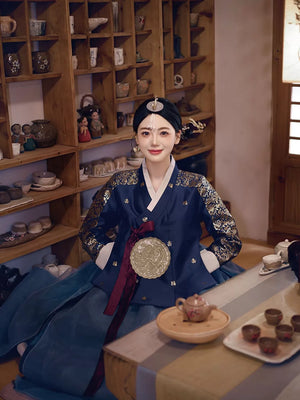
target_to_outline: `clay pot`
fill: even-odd
[[[17,53],[9,53],[4,56],[5,71],[5,75],[9,77],[12,76],[16,76],[20,74],[21,72],[21,63],[19,57]]]
[[[55,127],[51,124],[49,120],[45,120],[41,119],[42,120],[36,120],[32,121],[33,123],[31,127],[32,134],[34,135],[34,139],[36,143],[37,147],[42,148],[49,147],[55,145],[57,136],[57,131]]]
[[[33,71],[35,73],[40,74],[49,72],[50,68],[50,61],[48,53],[43,51],[37,51],[32,53],[32,57]]]

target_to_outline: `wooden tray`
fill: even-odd
[[[183,315],[175,306],[162,311],[157,317],[156,322],[160,331],[171,338],[182,342],[191,343],[206,343],[212,341],[221,335],[226,326],[230,323],[230,315],[219,309],[212,310],[212,311],[207,320],[200,322],[195,322],[183,321]]]

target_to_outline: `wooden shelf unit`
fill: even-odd
[[[118,30],[114,29],[112,0],[0,0],[0,15],[9,15],[17,21],[17,30],[9,37],[0,37],[0,147],[4,154],[4,159],[0,161],[0,172],[5,173],[8,169],[40,161],[47,160],[47,168],[63,180],[63,185],[54,191],[46,192],[28,192],[34,201],[1,212],[0,217],[31,209],[42,204],[49,204],[50,216],[55,225],[51,231],[23,245],[0,250],[0,264],[49,246],[62,263],[78,266],[84,259],[77,236],[81,222],[81,192],[102,186],[109,178],[91,178],[85,182],[79,182],[79,160],[82,152],[133,138],[134,134],[131,126],[117,127],[116,113],[128,104],[134,110],[146,99],[155,96],[166,97],[175,102],[184,97],[189,104],[198,107],[198,114],[183,116],[183,123],[189,123],[189,117],[207,124],[204,132],[199,137],[182,141],[174,152],[175,160],[203,153],[207,154],[208,174],[210,180],[214,182],[214,154],[215,138],[214,115],[215,111],[214,96],[214,0],[119,0]],[[43,94],[44,117],[52,122],[58,130],[57,142],[55,146],[22,153],[18,157],[13,156],[10,128],[8,95],[9,85],[33,80],[40,80]],[[92,94],[100,108],[105,130],[102,138],[79,144],[77,134],[77,81],[84,75],[90,75],[92,84]],[[37,47],[49,53],[51,67],[49,73],[35,74],[32,68],[31,53]],[[22,73],[17,76],[5,76],[4,55],[9,52],[18,52],[22,66]],[[46,36],[30,37],[29,22],[33,7],[38,19],[45,19],[47,23]],[[117,82],[130,82],[129,96],[121,99],[115,95]],[[90,32],[88,25],[88,18],[105,17],[109,21]],[[114,47],[123,47],[125,60],[123,65],[114,65]],[[147,94],[137,95],[137,79],[148,79],[150,84]],[[90,64],[90,47],[98,47],[97,65],[93,68]],[[144,30],[136,31],[135,24],[135,15],[145,16]],[[190,27],[190,12],[200,13],[197,27]],[[175,87],[173,77],[179,73],[183,79],[183,87]],[[176,56],[175,38],[180,41],[181,58]],[[72,66],[72,54],[78,57],[78,68],[74,70]],[[74,34],[70,33],[70,15],[74,16]],[[137,62],[137,52],[142,56],[144,62]]]

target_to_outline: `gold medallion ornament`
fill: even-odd
[[[169,266],[171,258],[170,252],[167,246],[160,240],[154,237],[149,237],[138,240],[133,247],[130,254],[130,260],[133,270],[140,276],[147,279],[154,279],[159,277],[165,273]]]

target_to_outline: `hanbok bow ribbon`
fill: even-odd
[[[133,296],[136,284],[136,274],[132,268],[130,261],[130,253],[135,243],[143,237],[146,232],[154,231],[154,225],[153,221],[148,221],[140,225],[140,227],[136,229],[132,229],[132,232],[126,244],[121,266],[118,277],[104,312],[107,315],[113,315],[118,305],[119,305],[118,309],[107,331],[104,342],[104,345],[109,343],[115,339],[119,328],[127,312],[131,300]],[[85,396],[93,396],[100,387],[104,378],[104,353],[102,348],[96,368],[87,388],[85,392]]]

